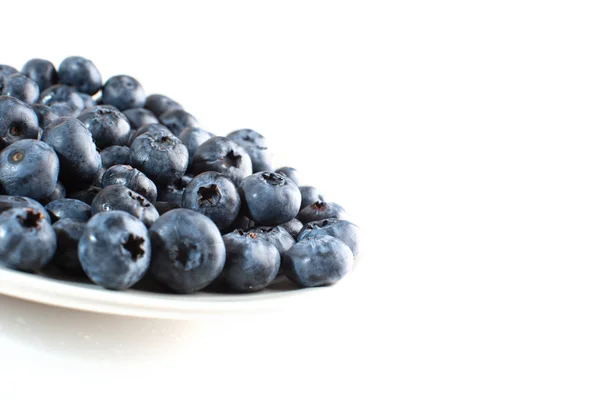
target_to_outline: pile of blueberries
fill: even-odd
[[[57,268],[70,275],[85,277],[106,289],[125,290],[148,276],[173,293],[192,293],[203,289],[230,292],[253,292],[265,288],[282,274],[302,288],[335,283],[349,272],[359,251],[358,227],[347,220],[346,211],[336,203],[326,202],[316,187],[300,186],[297,170],[289,167],[273,169],[271,153],[263,136],[250,129],[237,130],[224,137],[214,135],[200,128],[197,120],[178,103],[163,95],[147,95],[137,79],[124,75],[114,76],[103,83],[100,72],[91,61],[82,57],[68,57],[56,69],[50,61],[39,59],[28,60],[20,72],[6,64],[0,66],[0,265],[28,272]]]

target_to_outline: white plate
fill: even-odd
[[[347,277],[335,285],[326,287],[299,289],[282,276],[268,288],[259,292],[247,294],[223,294],[204,292],[186,295],[169,294],[136,290],[132,289],[120,292],[107,290],[87,282],[70,280],[54,272],[49,276],[38,275],[13,270],[0,266],[0,294],[49,305],[93,312],[141,317],[177,319],[193,319],[208,315],[223,315],[242,312],[279,310],[292,302],[301,303],[306,302],[311,297],[339,291],[335,288],[344,286]]]

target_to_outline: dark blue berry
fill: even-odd
[[[2,77],[14,74],[14,73],[18,73],[18,70],[13,67],[8,65],[4,65],[0,64],[0,77]]]
[[[138,136],[133,142],[131,146],[131,165],[143,172],[158,185],[163,186],[169,185],[182,177],[187,169],[188,163],[188,153],[186,148],[177,137],[164,131],[156,130]]]
[[[52,113],[53,113],[59,117],[71,117],[76,118],[80,113],[82,111],[72,104],[65,102],[55,102],[57,103],[52,103],[49,107]]]
[[[225,247],[219,231],[212,221],[204,215],[188,209],[174,209],[161,216],[153,225],[150,230],[153,252],[151,271],[157,280],[168,286],[172,290],[178,293],[192,293],[205,287],[217,278],[222,271],[226,259]]]
[[[38,85],[33,80],[22,74],[15,74],[0,78],[1,95],[11,96],[29,104],[33,104],[38,98],[40,93]]]
[[[144,108],[150,111],[157,117],[168,111],[179,109],[180,110],[184,108],[178,103],[166,96],[158,94],[152,94],[146,98]]]
[[[51,194],[56,187],[59,170],[59,159],[50,145],[38,140],[26,139],[15,142],[0,152],[0,185],[6,194],[27,197],[37,200],[43,199]]]
[[[117,145],[127,145],[130,130],[130,126],[126,116],[113,107],[103,105],[101,106],[96,106],[83,112],[78,118],[86,127],[90,132],[98,148],[103,149],[110,146]]]
[[[43,214],[45,219],[50,221],[50,217],[45,208],[38,202],[32,199],[25,197],[18,196],[0,195],[0,213],[14,208],[30,208],[34,210]]]
[[[227,137],[235,142],[246,150],[252,162],[252,166],[253,174],[262,171],[273,171],[272,160],[272,154],[268,148],[267,143],[264,137],[256,131],[249,129],[242,129],[230,133]]]
[[[58,221],[62,219],[71,219],[83,222],[87,222],[91,218],[92,214],[91,206],[79,200],[70,198],[65,198],[50,202],[45,207],[49,214],[52,222]]]
[[[67,104],[73,113],[82,111],[85,107],[84,101],[74,87],[61,84],[57,84],[47,88],[40,94],[38,102],[42,104],[47,105],[53,108],[52,106],[60,104]],[[65,107],[64,105],[60,107]]]
[[[305,224],[309,222],[332,218],[342,219],[346,219],[348,215],[344,209],[340,205],[330,202],[318,201],[301,209],[297,216],[298,219]]]
[[[180,208],[182,207],[178,204],[171,203],[166,201],[157,201],[154,205],[157,210],[161,216],[167,212],[176,209]]]
[[[287,277],[297,284],[303,287],[312,287],[332,284],[338,281],[351,271],[353,263],[353,255],[351,250],[345,243],[338,239],[328,235],[322,235],[311,237],[299,242],[290,248],[286,253],[282,262],[282,267]]]
[[[54,65],[50,61],[42,59],[31,59],[22,67],[21,73],[25,75],[34,81],[38,85],[40,92],[53,85],[58,83],[58,75]]]
[[[91,95],[93,95],[101,89],[102,85],[102,78],[99,71],[92,61],[78,56],[72,56],[63,60],[58,69],[58,80],[63,84],[75,87],[77,91]]]
[[[56,186],[53,192],[45,198],[40,200],[39,202],[44,205],[46,205],[51,202],[57,200],[62,199],[66,197],[66,188],[59,182],[57,182]]]
[[[139,82],[131,76],[123,75],[118,75],[107,80],[102,91],[102,95],[103,103],[114,106],[120,110],[124,110],[143,107],[145,103],[146,97],[145,91]]]
[[[118,210],[127,212],[142,221],[145,225],[149,227],[157,220],[159,216],[158,212],[155,208],[146,198],[124,186],[118,185],[111,185],[102,189],[96,196],[92,202],[91,206],[93,214],[109,211]]]
[[[341,240],[350,248],[355,258],[359,253],[359,246],[360,242],[359,237],[359,228],[354,224],[345,220],[339,220],[334,218],[331,218],[318,221],[310,222],[299,232],[298,241],[301,241],[307,238],[322,235],[329,235]]]
[[[257,234],[259,238],[263,239],[272,244],[276,247],[282,259],[288,249],[292,247],[297,241],[281,226],[269,227],[257,227],[250,229],[249,233],[250,232]]]
[[[38,139],[41,133],[41,130],[38,124],[38,119],[36,114],[30,106],[19,100],[9,96],[0,96],[0,149],[1,149],[17,141],[24,139]]]
[[[140,194],[153,204],[157,198],[157,189],[154,183],[145,175],[140,171],[128,165],[114,165],[105,172],[102,178],[101,187],[106,187],[112,185],[119,185],[124,186],[135,192]]]
[[[89,188],[82,189],[72,192],[67,193],[68,198],[76,199],[81,201],[89,205],[91,205],[94,199],[101,190],[101,187],[91,186],[87,187]]]
[[[302,197],[301,208],[302,209],[308,206],[313,204],[318,201],[325,201],[324,197],[315,187],[309,186],[300,186],[299,188]]]
[[[134,108],[123,111],[124,115],[128,118],[130,125],[132,129],[136,130],[145,125],[159,123],[158,118],[150,111],[144,108]]]
[[[186,128],[199,126],[198,122],[194,116],[187,112],[181,109],[174,109],[161,114],[159,117],[160,122],[165,126],[177,136]]]
[[[39,128],[45,129],[49,123],[60,116],[54,113],[50,107],[42,104],[33,104],[31,106],[38,118]]]
[[[52,227],[56,235],[57,241],[57,248],[52,263],[63,270],[73,274],[82,274],[83,272],[78,256],[78,244],[86,227],[86,223],[73,219],[62,219],[54,223]]]
[[[101,154],[103,168],[109,168],[115,165],[130,165],[130,148],[126,146],[111,146],[102,150],[100,154]]]
[[[242,230],[237,230],[222,237],[226,250],[226,260],[223,271],[218,279],[219,283],[224,285],[231,290],[237,292],[253,292],[261,290],[269,285],[276,277],[278,273],[280,265],[280,256],[276,247],[265,240],[259,238],[257,234],[251,232],[246,234]]]
[[[9,268],[27,271],[37,271],[47,265],[52,258],[56,250],[56,236],[49,221],[44,214],[33,208],[14,208],[0,214],[0,263]]]
[[[304,225],[297,219],[295,218],[283,224],[279,225],[280,226],[286,230],[293,238],[297,238],[297,237],[299,233],[302,229]]]
[[[128,142],[130,146],[137,137],[145,133],[158,132],[163,132],[167,133],[172,134],[172,133],[168,128],[163,125],[159,123],[154,123],[148,124],[142,126],[136,130],[132,130],[132,132],[130,132],[130,136]]]
[[[187,186],[192,179],[193,178],[189,176],[185,175],[180,179],[176,180],[176,181],[169,185],[158,188],[158,200],[167,202],[181,206],[184,193]]]
[[[191,128],[186,128],[182,130],[178,137],[186,147],[190,156],[192,158],[196,150],[199,146],[214,136],[212,133],[206,131],[201,128],[197,127]]]
[[[300,192],[296,184],[284,175],[272,172],[259,172],[244,179],[240,184],[239,189],[245,213],[253,220],[259,224],[272,226],[282,224],[289,221],[295,217],[300,209],[301,197]]]
[[[80,92],[76,93],[81,97],[84,103],[84,110],[87,109],[94,107],[97,105],[96,101],[88,94]]]
[[[237,185],[245,178],[251,174],[252,168],[252,164],[250,158],[244,149],[236,143],[229,139],[222,137],[213,137],[205,142],[197,148],[191,161],[190,171],[195,175],[208,171],[213,171],[223,173]]]
[[[241,207],[240,197],[233,182],[224,175],[213,171],[198,174],[187,186],[183,195],[182,202],[182,207],[191,209],[199,212],[210,218],[217,226],[221,231],[225,231],[234,222],[238,215]]]
[[[151,256],[150,239],[147,229],[141,221],[127,213],[122,211],[112,211],[95,214],[88,223],[78,245],[78,256],[84,271],[89,278],[97,284],[111,290],[123,290],[132,286],[140,280],[146,272],[150,264]]]
[[[51,122],[46,128],[42,137],[42,140],[50,145],[54,150],[59,158],[61,166],[59,176],[60,181],[68,188],[84,187],[94,181],[102,165],[101,157],[96,148],[91,134],[81,121],[74,118],[66,117],[61,117]]]
[[[282,168],[278,168],[275,172],[280,173],[287,176],[290,179],[299,186],[301,181],[300,176],[298,172],[295,168],[289,167],[280,167]]]

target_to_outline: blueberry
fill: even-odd
[[[0,185],[6,194],[18,196],[25,196],[36,200],[40,200],[50,195],[56,187],[59,170],[59,160],[52,147],[42,141],[30,139],[24,139],[10,145],[0,152]]]
[[[159,215],[156,209],[146,198],[124,186],[118,185],[111,185],[102,189],[93,200],[91,206],[93,215],[103,212],[117,210],[124,211],[141,220],[145,225],[149,227],[158,219]]]
[[[214,171],[223,173],[237,185],[246,177],[250,175],[252,170],[252,166],[250,158],[244,149],[231,140],[223,137],[213,137],[198,147],[193,156],[190,168],[191,172],[195,175],[208,171]]]
[[[351,271],[353,263],[353,257],[352,252],[348,246],[340,240],[331,236],[325,235],[311,237],[299,242],[290,248],[286,253],[282,262],[282,267],[287,277],[300,286],[305,287],[312,287],[332,284],[338,281]]]
[[[57,84],[47,88],[40,94],[38,102],[51,107],[54,105],[66,103],[73,112],[80,112],[84,109],[85,105],[84,101],[74,87],[61,84]]]
[[[241,213],[240,214],[230,227],[229,229],[232,231],[237,230],[241,230],[246,231],[256,226],[256,223],[252,220],[246,216]]]
[[[66,190],[64,186],[59,182],[57,182],[56,186],[53,192],[49,195],[43,199],[39,201],[41,204],[46,205],[51,202],[57,200],[62,199],[66,197]]]
[[[156,132],[163,132],[167,133],[172,134],[172,133],[168,128],[161,124],[157,123],[153,123],[151,124],[147,124],[142,126],[136,130],[132,130],[128,142],[130,146],[136,138],[141,135],[145,133]]]
[[[58,69],[58,80],[63,84],[75,87],[77,91],[91,95],[93,95],[101,89],[102,85],[102,78],[99,71],[92,61],[78,56],[72,56],[63,60]]]
[[[156,202],[157,196],[157,189],[154,183],[145,175],[140,171],[128,165],[114,165],[107,170],[103,176],[101,184],[102,188],[112,185],[119,185],[124,186],[135,192],[140,194],[152,203]]]
[[[199,212],[210,218],[217,226],[222,231],[226,230],[235,220],[239,213],[241,206],[240,197],[234,184],[225,175],[213,171],[200,174],[191,180],[187,186],[183,195],[182,202],[182,207],[191,209]]]
[[[300,186],[299,188],[302,196],[301,209],[305,208],[305,207],[313,204],[318,201],[325,201],[324,197],[315,187],[309,186]]]
[[[282,259],[288,249],[295,245],[296,241],[282,226],[268,227],[262,226],[264,227],[256,227],[251,229],[250,232],[254,233],[264,240],[270,243],[276,247]]]
[[[177,137],[166,132],[158,130],[148,132],[137,137],[133,142],[131,146],[131,165],[143,172],[158,185],[163,186],[170,184],[183,176],[187,168],[189,156],[186,148]]]
[[[0,77],[8,76],[18,72],[18,70],[11,66],[5,65],[0,64]]]
[[[178,204],[171,203],[166,201],[157,201],[154,205],[155,205],[155,207],[159,213],[159,215],[162,215],[169,211],[180,208],[182,207]]]
[[[218,280],[219,283],[223,284],[235,292],[253,292],[261,290],[266,287],[276,278],[280,265],[280,256],[276,247],[270,243],[262,239],[255,233],[245,233],[241,230],[237,230],[222,237],[226,250],[226,259],[225,266]]]
[[[219,231],[212,221],[204,215],[188,209],[175,209],[164,214],[155,222],[150,231],[152,246],[154,252],[150,269],[156,279],[166,285],[172,290],[178,293],[192,293],[205,287],[217,278],[222,271],[225,263],[225,247]]]
[[[328,235],[341,240],[350,248],[355,258],[359,253],[359,228],[354,224],[345,220],[339,220],[335,218],[329,218],[319,221],[309,222],[300,232],[298,236],[298,241],[301,241],[307,238],[322,235]]]
[[[87,222],[91,218],[92,214],[91,206],[79,200],[70,198],[65,198],[50,202],[45,208],[50,216],[52,223],[64,219],[71,219],[83,222]]]
[[[169,185],[160,187],[158,190],[158,200],[167,202],[175,204],[181,206],[184,193],[187,186],[192,179],[193,178],[189,176],[185,175],[180,179],[176,180],[176,181]]]
[[[102,149],[114,145],[127,145],[130,130],[130,126],[126,116],[122,113],[113,107],[103,105],[96,106],[83,112],[78,118],[86,127],[91,133],[98,148]]]
[[[161,114],[159,117],[160,122],[170,130],[177,136],[186,128],[199,126],[198,122],[194,116],[187,112],[181,109],[174,109]]]
[[[83,273],[82,267],[78,257],[78,244],[86,227],[85,222],[67,218],[68,219],[62,219],[54,223],[52,227],[56,235],[57,241],[57,248],[52,263],[67,272],[77,274]]]
[[[302,229],[304,225],[297,219],[295,218],[283,224],[279,225],[280,226],[288,232],[293,238],[297,238],[297,237],[299,233]]]
[[[95,178],[102,165],[101,157],[96,148],[91,134],[82,122],[74,118],[66,117],[61,117],[51,122],[46,128],[42,137],[42,140],[50,145],[55,151],[59,158],[61,166],[59,176],[60,181],[68,188],[72,188],[83,187],[90,184]]]
[[[115,165],[130,165],[130,148],[126,146],[111,146],[106,148],[101,151],[102,164],[104,168],[109,168]]]
[[[88,94],[80,92],[76,93],[80,96],[84,103],[84,110],[87,109],[94,107],[97,105],[96,101]]]
[[[33,80],[38,86],[40,91],[42,91],[58,82],[58,75],[54,65],[50,61],[42,59],[31,59],[22,67],[21,73]]]
[[[7,76],[0,79],[0,86],[2,89],[1,95],[11,96],[29,104],[33,104],[38,98],[40,93],[38,85],[33,80],[22,74],[16,74]]]
[[[100,168],[93,181],[91,185],[91,186],[102,187],[102,179],[106,171],[106,169],[104,168]]]
[[[72,192],[68,192],[67,195],[68,198],[76,199],[82,201],[90,206],[97,195],[102,189],[99,187],[94,186],[90,186],[87,188],[83,189]]]
[[[186,128],[182,130],[178,137],[186,147],[191,157],[194,153],[199,146],[215,135],[202,129],[197,127],[192,128]]]
[[[159,123],[158,118],[150,111],[146,109],[142,108],[131,108],[122,112],[128,118],[130,125],[132,129],[138,129],[143,126],[148,124]]]
[[[159,117],[165,112],[178,109],[179,110],[184,108],[178,103],[171,99],[166,96],[158,94],[152,94],[146,98],[144,108],[152,112],[155,116]]]
[[[330,218],[345,219],[347,218],[347,213],[340,205],[330,202],[318,201],[301,209],[297,216],[298,219],[305,224],[309,222],[317,221]]]
[[[103,104],[113,105],[120,110],[124,110],[143,107],[145,103],[146,97],[145,91],[139,82],[131,76],[123,75],[117,75],[119,76],[114,76],[107,80],[102,91]]]
[[[50,107],[42,104],[33,104],[31,106],[36,115],[38,119],[39,126],[44,130],[48,124],[60,116],[54,113]]]
[[[45,208],[38,202],[32,199],[25,197],[4,195],[0,195],[0,213],[14,208],[30,208],[37,212],[41,212],[46,220],[50,221],[50,217]]]
[[[82,111],[72,104],[65,102],[55,102],[57,103],[52,103],[49,107],[52,113],[53,113],[59,117],[72,117],[76,118],[80,113]]]
[[[43,213],[33,208],[14,208],[0,214],[0,264],[9,268],[26,271],[37,271],[44,267],[52,258],[56,250],[56,236],[49,221]]]
[[[300,209],[301,197],[300,192],[295,183],[285,176],[274,172],[258,172],[244,179],[241,183],[239,189],[242,202],[245,212],[250,218],[259,224],[272,226],[282,224],[289,221],[295,217]]]
[[[252,166],[253,174],[262,171],[273,171],[272,162],[272,155],[268,148],[267,143],[264,137],[256,131],[249,129],[242,129],[230,133],[227,137],[235,142],[246,150],[252,162]]]
[[[25,103],[12,97],[6,96],[0,96],[0,149],[1,149],[21,139],[38,139],[41,132],[38,123],[38,119],[33,109]]]
[[[78,245],[78,257],[87,276],[95,283],[105,288],[113,290],[123,290],[132,286],[140,280],[146,272],[150,264],[151,256],[150,240],[148,231],[141,221],[127,213],[122,211],[112,211],[95,214],[88,223]]]
[[[280,167],[282,168],[278,168],[275,172],[280,173],[287,176],[290,179],[299,186],[301,181],[300,178],[298,171],[294,168],[290,167]]]

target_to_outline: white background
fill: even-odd
[[[591,399],[600,396],[600,283],[598,248],[600,236],[600,113],[600,13],[593,1],[520,1],[300,2],[204,2],[195,6],[176,1],[132,4],[121,2],[49,2],[21,6],[13,2],[2,5],[2,62],[20,67],[30,57],[48,58],[57,63],[75,53],[93,59],[105,77],[121,73],[135,75],[148,91],[171,95],[197,117],[204,128],[220,135],[247,126],[267,135],[281,162],[302,170],[306,182],[325,189],[331,200],[344,204],[363,228],[366,244],[350,291],[330,304],[272,315],[251,315],[191,323],[137,320],[64,311],[0,297],[0,394],[2,399],[32,398],[59,390],[66,398],[118,398],[125,393],[148,398],[171,396],[227,398],[343,398],[351,395],[372,399]]]

